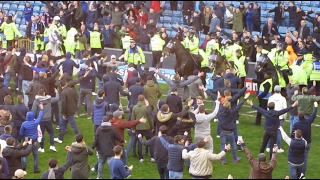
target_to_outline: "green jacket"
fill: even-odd
[[[147,112],[145,103],[140,101],[133,107],[131,119],[138,119],[143,118],[141,117],[147,118],[148,122],[146,123],[139,123],[139,124],[135,126],[137,127],[134,129],[139,130],[149,130],[154,129],[154,124],[153,119],[149,116]]]
[[[145,98],[147,99],[151,107],[152,105],[153,107],[153,109],[156,110],[157,108],[157,103],[159,98],[161,97],[162,93],[160,88],[158,84],[157,84],[152,80],[147,80],[146,85],[144,85]]]
[[[298,99],[298,112],[301,111],[302,111],[306,114],[304,115],[311,115],[313,110],[314,104],[315,101],[319,101],[320,100],[320,96],[308,95],[293,95],[291,99],[293,101],[297,101]]]

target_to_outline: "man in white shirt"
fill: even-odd
[[[274,88],[274,93],[273,95],[269,97],[268,101],[268,105],[270,102],[274,102],[275,106],[274,110],[279,111],[283,109],[287,108],[287,103],[285,97],[284,98],[281,94],[281,87],[278,85],[277,84]],[[282,142],[281,133],[279,129],[277,132],[277,143],[278,149],[277,153],[281,153],[285,151],[281,148],[281,140]],[[284,121],[286,117],[286,113],[284,114],[279,116],[280,126],[282,126]],[[267,145],[267,147],[266,151],[269,152],[270,150],[270,140]]]

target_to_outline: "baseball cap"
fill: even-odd
[[[276,92],[280,92],[281,91],[281,87],[278,85],[277,84],[274,88],[275,93]]]
[[[25,176],[26,174],[27,176],[27,172],[22,170],[23,169],[17,169],[14,174],[17,178],[21,178]]]
[[[124,113],[123,111],[118,110],[113,113],[113,117],[117,118],[118,117],[121,115],[125,114]]]
[[[116,56],[115,55],[111,55],[111,59],[116,58]]]

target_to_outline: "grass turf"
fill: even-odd
[[[48,169],[48,160],[51,158],[57,158],[60,166],[66,162],[66,152],[65,147],[75,141],[75,134],[72,128],[68,125],[68,133],[65,135],[63,144],[55,143],[55,146],[58,152],[52,152],[49,148],[49,137],[48,133],[44,132],[45,140],[45,153],[39,153],[39,168],[41,172],[38,174],[33,174],[33,157],[31,153],[28,157],[27,174],[24,178],[29,179],[40,179],[43,172]],[[263,131],[263,126],[254,126],[250,124],[255,120],[256,112],[245,103],[243,107],[240,110],[240,115],[238,129],[239,133],[243,138],[249,149],[255,158],[256,158],[259,153],[260,146],[262,142]],[[226,165],[221,165],[220,161],[213,161],[213,167],[212,178],[216,179],[219,178],[226,179],[229,173],[236,179],[248,179],[250,172],[250,166],[244,152],[237,152],[238,156],[242,157],[241,161],[237,163],[232,163],[232,154],[230,150],[226,157],[227,163]],[[144,178],[159,179],[156,163],[152,163],[150,160],[150,152],[148,157],[144,157],[144,162],[140,163],[137,157],[132,157],[131,151],[128,158],[128,165],[133,165],[133,170],[130,178],[133,179]],[[317,170],[320,164],[317,157],[320,147],[319,149],[320,142],[318,140],[320,135],[316,132],[320,130],[319,125],[312,125],[312,143],[310,153],[309,151],[308,166],[306,176],[308,179],[317,178],[319,177]],[[288,145],[282,140],[282,147],[286,152],[277,155],[277,165],[273,172],[273,178],[284,179],[285,175],[289,175],[289,166],[287,160]],[[91,120],[86,119],[86,116],[81,116],[75,120],[81,132],[84,136],[85,142],[91,146],[94,137],[93,132],[93,125]],[[214,143],[214,153],[220,153],[220,139],[216,138],[217,123],[211,121],[211,133]],[[108,180],[110,177],[109,168],[106,162],[103,178]],[[89,157],[89,163],[91,169],[96,162],[97,159],[95,154]],[[204,102],[207,110],[212,111],[212,102],[209,96],[208,102]],[[187,166],[185,162],[184,175],[184,179],[191,178],[187,170]],[[168,87],[167,85],[161,85],[163,94],[167,94]],[[286,132],[289,132],[289,122],[287,121],[283,125]],[[65,178],[71,178],[70,172],[68,169],[65,173]],[[94,179],[98,176],[90,171],[90,178]],[[122,98],[122,102],[123,106],[127,104],[126,98]],[[129,143],[129,137],[125,130],[125,138]],[[59,136],[59,130],[55,130],[55,137]],[[314,124],[320,124],[317,117]],[[82,105],[80,114],[85,112]],[[166,97],[162,95],[161,99],[165,99]],[[97,97],[92,96],[93,100]],[[252,94],[251,99],[254,99]],[[256,100],[253,102],[257,104]],[[124,115],[127,117],[128,113]]]

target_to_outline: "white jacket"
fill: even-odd
[[[287,103],[285,97],[284,97],[279,93],[274,93],[273,95],[269,97],[268,102],[268,103],[273,102],[275,103],[275,108],[273,109],[277,111],[287,108]],[[286,117],[286,113],[284,114],[279,116],[279,119],[284,120]]]

